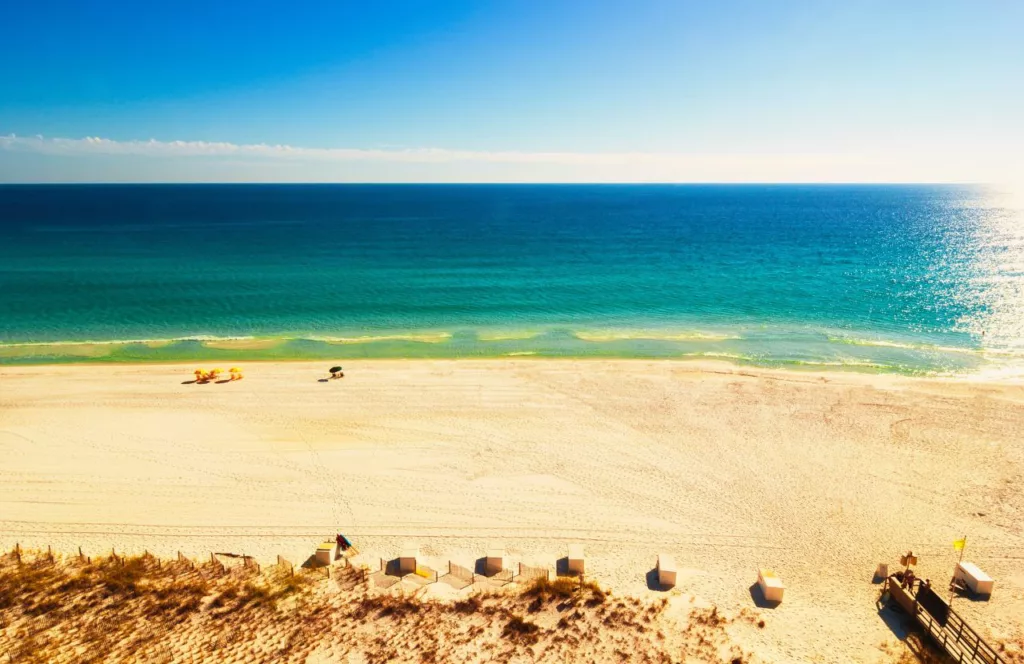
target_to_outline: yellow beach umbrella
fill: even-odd
[[[231,373],[241,373],[241,369],[237,368],[238,367],[234,367],[228,370]]]
[[[214,368],[210,373],[217,374],[223,373],[223,369],[218,368]]]

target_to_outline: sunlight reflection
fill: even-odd
[[[971,252],[973,258],[965,302],[972,313],[960,321],[963,330],[979,336],[982,346],[996,354],[1024,355],[1024,188],[1015,190],[1001,188],[983,191],[976,203],[977,222],[973,239],[975,245]]]

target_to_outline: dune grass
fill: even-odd
[[[666,618],[669,598],[652,601],[636,597],[613,597],[596,583],[575,577],[538,578],[502,591],[467,594],[454,601],[426,601],[415,595],[375,591],[357,571],[332,575],[331,581],[315,572],[290,573],[274,566],[259,572],[241,567],[225,570],[219,565],[173,561],[161,563],[150,556],[82,560],[0,556],[0,660],[14,663],[140,661],[164,658],[177,647],[180,659],[191,657],[213,662],[231,658],[257,662],[302,661],[322,645],[361,655],[367,662],[438,662],[485,658],[495,661],[675,661],[745,663],[753,659],[729,639],[728,626],[744,620],[759,630],[770,629],[761,613],[749,609],[728,615],[714,607],[692,608],[683,625]],[[896,664],[943,664],[942,656],[916,642],[891,653]],[[1003,655],[1011,664],[1023,663],[1024,641],[1007,644]]]

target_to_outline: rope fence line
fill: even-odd
[[[797,547],[765,544],[754,542],[747,543],[721,542],[702,542],[684,539],[687,535],[668,537],[659,541],[634,540],[624,543],[618,538],[607,538],[568,536],[524,536],[506,535],[504,539],[514,541],[518,539],[550,541],[574,541],[606,544],[613,543],[634,548],[645,546],[663,546],[669,544],[684,544],[690,546],[729,549],[756,549],[776,551],[796,551]],[[107,535],[161,537],[225,538],[225,534],[181,533],[154,533],[111,531],[81,531],[23,530],[18,533],[33,533],[53,535]],[[1024,548],[994,546],[975,546],[973,560],[987,562],[1024,560]],[[374,537],[416,539],[441,538],[451,540],[475,540],[488,539],[483,535],[448,535],[380,534],[351,533],[355,537]],[[943,545],[939,548],[921,548],[919,555],[931,557],[940,557],[948,555],[947,546]],[[282,538],[318,538],[323,533],[289,533]],[[240,539],[265,539],[267,535],[230,535],[226,537]],[[695,534],[690,537],[705,536],[715,538],[744,538],[740,535],[711,535]],[[1008,551],[1014,553],[1019,552],[1023,555],[998,555],[984,553],[984,549],[997,550],[1001,554]],[[914,551],[918,550],[918,546],[913,546]]]
[[[445,529],[458,530],[462,528],[455,525],[439,525],[429,527],[444,533],[435,535],[419,533],[347,531],[354,537],[424,539],[440,538],[455,540],[487,539],[494,530],[502,530],[502,539],[509,540],[575,541],[602,543],[618,542],[621,546],[656,545],[674,542],[695,546],[731,548],[758,548],[774,550],[795,550],[795,547],[779,545],[757,541],[759,536],[742,534],[674,533],[658,540],[643,540],[632,538],[625,542],[622,537],[587,537],[572,531],[562,531],[557,535],[515,535],[500,527],[474,529],[482,531],[480,535],[444,534]],[[176,532],[111,531],[53,530],[31,529],[17,530],[22,534],[69,535],[91,536],[96,535],[117,535],[121,536],[262,539],[268,534],[226,534],[222,531],[207,533],[182,529],[201,528],[209,530],[239,526],[201,526],[193,525],[171,526],[164,524],[117,524],[90,522],[55,522],[55,525],[75,526],[80,525],[117,526],[122,525],[146,528],[163,528]],[[1013,560],[1024,559],[1024,543],[1020,546],[976,545],[972,548],[977,558],[989,560]],[[281,532],[289,526],[271,525],[246,525],[246,530],[261,529],[275,531],[280,538],[313,538],[322,536],[322,531]],[[908,543],[915,551],[920,550],[923,555],[936,556],[946,554],[948,542]],[[737,543],[731,542],[693,541],[700,538],[719,540],[741,540]],[[986,549],[1003,554],[1008,552],[1022,555],[984,555]],[[39,523],[25,520],[0,520],[7,523]]]

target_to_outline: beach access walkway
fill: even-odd
[[[888,594],[897,605],[909,614],[922,629],[958,664],[1007,664],[994,648],[982,639],[978,633],[965,622],[959,614],[928,585],[920,584],[915,587],[905,588],[897,576],[892,574],[886,581],[883,592]]]

